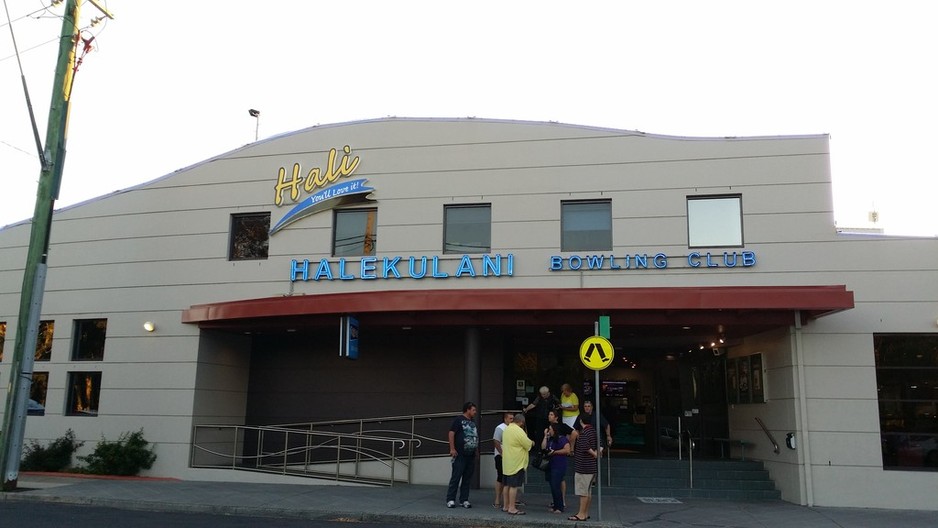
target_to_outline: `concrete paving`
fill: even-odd
[[[284,517],[308,519],[391,522],[413,525],[460,526],[639,526],[643,528],[679,528],[683,527],[732,528],[876,528],[938,527],[938,512],[930,511],[805,507],[781,501],[730,502],[717,500],[680,499],[680,503],[644,503],[635,498],[604,497],[601,522],[595,499],[589,522],[567,521],[571,506],[565,515],[550,514],[546,509],[551,497],[541,494],[525,494],[525,516],[511,516],[492,508],[492,489],[473,490],[470,497],[474,507],[449,509],[444,505],[445,489],[439,486],[354,487],[350,486],[212,482],[138,478],[83,478],[50,474],[22,473],[17,491],[0,493],[0,514],[4,501],[20,501],[93,505],[130,510],[192,512],[267,517]],[[574,505],[576,498],[568,494],[568,504]]]

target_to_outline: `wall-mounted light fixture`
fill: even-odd
[[[146,321],[143,325],[144,330],[147,332],[151,332],[155,331],[155,327],[156,328],[154,323],[150,321]]]

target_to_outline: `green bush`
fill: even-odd
[[[84,442],[77,442],[73,431],[69,428],[64,435],[45,446],[32,439],[24,451],[24,456],[21,462],[20,469],[27,471],[36,471],[59,472],[70,466],[74,452],[84,444]]]
[[[79,460],[88,465],[83,469],[89,473],[96,474],[130,476],[137,475],[141,470],[151,468],[156,456],[149,444],[143,437],[143,431],[141,428],[138,432],[124,432],[116,442],[109,442],[103,439],[97,444],[91,455],[78,457]]]

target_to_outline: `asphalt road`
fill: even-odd
[[[186,513],[133,511],[102,507],[44,503],[0,501],[0,521],[4,528],[28,528],[118,526],[122,528],[269,528],[404,528],[404,524],[362,522],[352,519],[326,521],[314,520]]]

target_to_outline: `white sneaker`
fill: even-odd
[[[447,501],[446,506],[448,508],[454,508],[456,503],[454,502],[456,501],[449,500],[451,501]]]
[[[462,505],[463,508],[467,508],[467,509],[472,507],[469,501],[463,501],[461,505]]]

